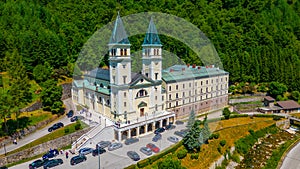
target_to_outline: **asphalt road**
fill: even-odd
[[[65,126],[71,123],[69,117],[68,119],[65,115],[61,118],[58,118],[60,119],[54,121],[43,128],[34,132],[34,133],[28,135],[19,140],[17,145],[11,144],[5,146],[7,152],[14,150],[27,144],[35,140],[48,134],[49,134],[48,129],[50,127],[54,124],[58,122],[62,122]],[[67,108],[66,111],[68,112],[71,106],[71,105],[69,102],[72,100],[68,99],[63,102],[65,103]],[[0,149],[0,154],[4,154],[5,153],[3,145]]]
[[[181,125],[177,125],[176,128],[162,133],[162,139],[157,142],[151,142],[154,135],[153,133],[145,136],[141,136],[139,142],[129,145],[123,144],[122,148],[112,151],[108,151],[106,147],[107,152],[100,156],[100,168],[111,169],[121,169],[132,164],[136,163],[126,155],[128,151],[136,151],[140,155],[141,159],[145,159],[145,158],[149,157],[139,151],[140,148],[145,146],[149,143],[153,143],[159,147],[161,151],[166,148],[173,144],[167,140],[167,137],[174,136],[174,132],[182,129],[186,128],[186,124]],[[68,160],[63,154],[56,157],[64,160],[64,164],[53,168],[58,169],[64,169],[68,168],[81,169],[98,169],[99,165],[98,156],[94,157],[91,154],[87,155],[87,161],[78,164],[73,166],[70,165],[70,160],[74,155],[70,154]],[[11,169],[23,169],[27,168],[30,163],[34,161],[33,159],[32,161],[28,162],[15,166],[11,167]],[[95,148],[95,144],[101,140],[96,140],[88,147]],[[182,138],[176,135],[181,141]]]
[[[300,167],[300,143],[299,143],[290,151],[289,151],[285,158],[281,167],[281,169],[299,169]]]

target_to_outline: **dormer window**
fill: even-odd
[[[147,91],[143,89],[141,89],[141,90],[137,92],[136,97],[136,98],[143,97],[148,95]]]

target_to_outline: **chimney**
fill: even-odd
[[[199,71],[201,68],[199,65],[198,67]]]
[[[188,69],[190,65],[191,64],[187,64]]]
[[[195,68],[196,66],[196,64],[194,64],[193,63],[192,68]]]

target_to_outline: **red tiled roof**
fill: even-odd
[[[289,101],[278,101],[277,104],[284,109],[295,109],[300,108],[300,106],[296,101],[292,100],[287,100]]]
[[[269,101],[275,101],[275,99],[270,96],[266,96],[266,97],[263,98]]]

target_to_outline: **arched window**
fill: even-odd
[[[147,91],[143,89],[142,89],[138,91],[136,95],[137,99],[139,97],[143,97],[148,95]]]
[[[101,82],[100,86],[102,89],[104,87],[102,83]]]

